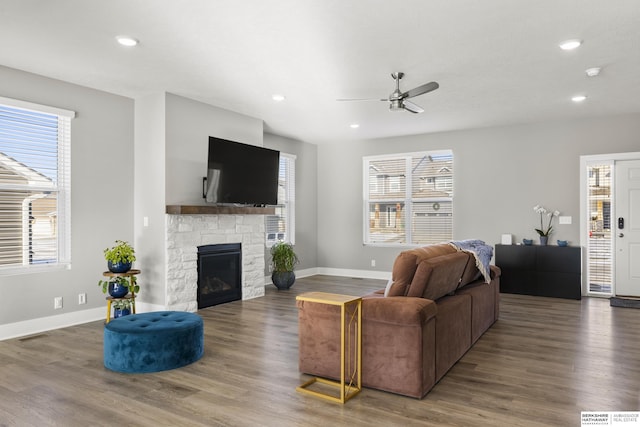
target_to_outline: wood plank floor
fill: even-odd
[[[343,406],[295,392],[295,387],[308,377],[297,372],[297,315],[294,296],[311,290],[361,295],[385,286],[383,281],[322,276],[298,279],[290,291],[279,291],[268,285],[265,298],[226,304],[198,311],[205,321],[205,354],[201,360],[182,369],[150,374],[119,374],[104,369],[102,355],[102,322],[95,322],[27,337],[0,342],[0,426],[111,426],[116,425],[157,426],[318,426],[339,425],[362,426],[580,426],[580,411],[640,410],[640,309],[611,307],[606,299],[585,298],[580,301],[502,294],[500,319],[424,398],[420,400],[367,389]]]

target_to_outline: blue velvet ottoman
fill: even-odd
[[[124,316],[110,321],[104,328],[104,366],[110,370],[127,373],[145,373],[163,371],[185,366],[196,361],[202,357],[204,349],[204,335],[202,318],[196,314],[187,312],[167,311],[162,311]]]

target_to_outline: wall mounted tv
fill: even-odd
[[[261,206],[266,205],[277,205],[279,166],[279,151],[209,136],[207,176],[204,185],[204,196],[207,202],[219,204],[231,204]]]

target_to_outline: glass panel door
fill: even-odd
[[[609,162],[587,163],[587,179],[588,239],[587,247],[588,259],[587,279],[588,293],[602,295],[611,295],[612,289],[612,272],[613,258],[612,223],[611,225],[613,198],[612,186],[613,176],[613,163]]]

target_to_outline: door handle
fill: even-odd
[[[624,238],[624,234],[623,233],[619,233],[618,237],[622,238],[623,236]]]

